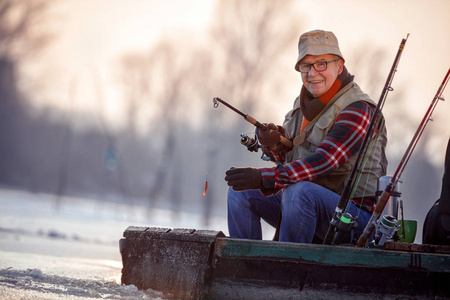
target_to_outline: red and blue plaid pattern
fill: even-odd
[[[301,181],[312,181],[326,176],[331,172],[346,162],[350,157],[358,152],[373,116],[373,108],[367,103],[363,101],[357,101],[345,108],[338,116],[335,123],[328,134],[311,156],[284,164],[279,163],[276,167],[270,168],[261,168],[263,186],[269,190],[261,192],[267,195],[283,188],[288,185]],[[284,161],[287,149],[280,147],[277,152],[266,150],[272,154],[276,161]]]

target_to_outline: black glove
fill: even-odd
[[[270,147],[275,145],[280,142],[281,133],[279,132],[278,128],[275,124],[271,123],[270,122],[267,126],[269,130],[262,130],[258,128],[257,127],[256,134],[257,134],[259,143],[264,147]]]
[[[259,169],[247,167],[249,168],[238,168],[232,167],[226,171],[226,175],[225,179],[228,185],[234,189],[232,190],[238,191],[242,191],[252,189],[262,189],[263,187],[261,173]]]

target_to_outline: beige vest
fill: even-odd
[[[337,117],[343,109],[352,103],[361,100],[376,106],[376,104],[367,94],[363,93],[356,83],[351,82],[340,90],[331,100],[318,116],[308,124],[301,135],[299,135],[303,115],[301,111],[299,97],[295,100],[293,109],[286,116],[283,126],[286,130],[286,136],[289,138],[294,138],[294,147],[286,156],[286,163],[312,155],[318,146],[330,131],[335,122]],[[368,153],[372,153],[365,163],[361,162],[362,170],[360,179],[353,198],[362,197],[374,196],[377,190],[378,177],[386,175],[387,163],[385,152],[387,141],[386,128],[383,121],[368,145]],[[339,194],[341,193],[345,185],[356,160],[357,154],[351,157],[348,161],[327,175],[326,177],[317,179],[314,182],[331,190]]]

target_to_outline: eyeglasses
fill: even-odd
[[[316,62],[312,64],[299,64],[299,71],[302,73],[308,73],[311,69],[312,66],[317,72],[325,71],[327,68],[328,63],[334,62],[339,60],[340,59],[336,59],[334,60],[328,61],[324,61]]]

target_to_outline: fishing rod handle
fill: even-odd
[[[261,123],[254,118],[249,115],[246,115],[245,119],[250,123],[262,130],[265,131],[269,130],[269,128],[265,125]],[[283,136],[280,136],[280,142],[286,146],[292,149],[293,148],[293,144],[290,140]]]
[[[290,140],[283,136],[280,136],[280,140],[282,144],[283,144],[291,149],[293,148],[293,144]]]
[[[359,238],[357,242],[356,247],[364,247],[367,243],[372,232],[375,226],[375,224],[380,214],[374,212],[371,217],[365,228],[363,232]]]
[[[244,119],[258,128],[265,131],[269,130],[267,126],[261,123],[251,116],[247,114],[245,114],[241,111],[237,109],[233,106],[229,104],[225,101],[218,97],[214,97],[216,98],[213,98],[214,107],[217,108],[219,104],[219,102],[223,104],[240,115],[244,117]],[[291,149],[293,148],[293,143],[289,140],[286,138],[280,135],[280,139],[281,143]]]
[[[375,226],[376,222],[384,209],[391,195],[394,188],[392,181],[387,185],[387,186],[381,195],[377,203],[373,213],[362,234],[359,238],[357,243],[357,247],[364,247],[366,244]]]
[[[384,209],[388,201],[389,200],[393,190],[394,190],[394,183],[393,185],[394,180],[392,180],[386,187],[382,194],[381,194],[379,199],[375,207],[374,212],[379,213],[381,213]]]
[[[334,214],[331,220],[326,234],[324,239],[323,240],[323,244],[326,245],[331,245],[333,240],[334,235],[336,231],[337,226],[336,225],[340,215],[342,214],[342,210],[338,207],[336,207]]]
[[[258,128],[264,131],[265,131],[269,130],[267,126],[261,123],[251,116],[247,114],[244,118],[250,123],[257,127]]]

